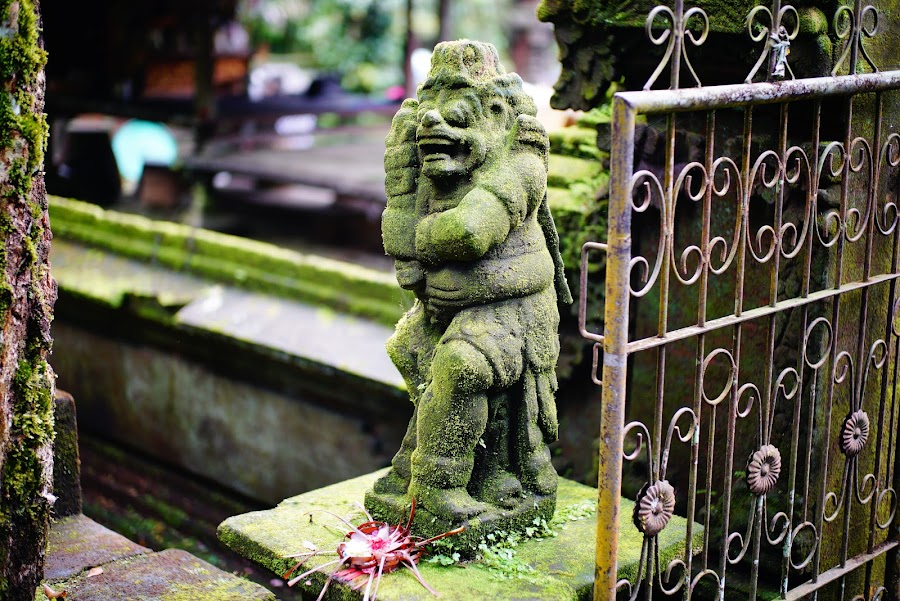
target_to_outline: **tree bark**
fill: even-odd
[[[3,244],[0,248],[0,601],[31,601],[42,577],[50,508],[52,503],[53,392],[55,377],[47,362],[51,347],[50,326],[57,287],[49,272],[50,229],[42,170],[47,128],[43,113],[45,80],[43,69],[46,59],[40,34],[39,0],[0,0],[0,77],[5,93],[0,94],[0,230]]]

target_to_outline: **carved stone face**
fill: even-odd
[[[454,88],[450,89],[428,90],[423,92],[417,115],[417,142],[423,175],[433,179],[453,179],[467,175],[483,164],[490,154],[501,150],[504,145],[507,127],[507,106],[499,98],[485,107],[472,88]]]

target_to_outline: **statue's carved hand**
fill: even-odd
[[[541,122],[535,117],[526,114],[522,114],[517,117],[515,126],[513,132],[516,138],[516,145],[520,148],[526,147],[531,149],[535,152],[547,163],[549,155],[549,139],[545,128]]]
[[[425,273],[421,263],[415,260],[396,260],[395,265],[396,277],[399,284],[403,289],[414,290],[419,288],[424,284],[425,278]]]
[[[408,98],[393,119],[391,129],[387,137],[384,161],[387,202],[382,221],[382,229],[385,251],[396,258],[402,260],[413,259],[415,251],[414,233],[418,217],[416,210],[416,193],[419,168],[416,140],[416,112],[418,108],[418,101]]]

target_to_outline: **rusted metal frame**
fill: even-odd
[[[788,601],[793,601],[807,598],[826,585],[835,581],[856,570],[865,564],[892,550],[896,550],[900,541],[892,540],[879,545],[873,552],[858,555],[848,560],[844,567],[836,567],[818,575],[818,578],[793,588],[784,598]]]
[[[827,289],[809,293],[807,297],[795,297],[781,301],[775,307],[764,306],[744,311],[739,315],[729,315],[712,320],[708,320],[705,326],[690,326],[670,331],[664,340],[655,336],[634,341],[628,344],[628,350],[630,354],[654,348],[658,346],[693,337],[749,321],[760,319],[773,314],[781,313],[788,309],[810,305],[870,286],[892,281],[900,278],[900,273],[895,272],[871,276],[869,282],[854,282],[845,284],[839,289]]]
[[[587,330],[587,294],[588,278],[589,252],[596,250],[607,252],[608,248],[608,244],[588,241],[582,247],[581,256],[579,290],[578,321],[580,336],[601,344],[604,342],[604,336]]]
[[[613,98],[613,107],[610,194],[608,220],[608,257],[606,279],[602,409],[601,413],[598,479],[597,537],[594,592],[594,599],[614,599],[617,583],[618,530],[620,523],[621,476],[623,455],[623,438],[628,352],[627,348],[630,295],[630,263],[632,247],[631,230],[632,211],[630,179],[633,171],[635,111],[619,98]]]
[[[895,90],[900,88],[900,70],[884,72],[793,80],[770,83],[738,84],[685,89],[619,92],[616,96],[637,112],[644,114],[694,111],[744,107],[755,105],[775,104],[800,100],[812,100]]]
[[[815,302],[822,299],[833,296],[837,299],[840,295],[849,291],[850,290],[862,287],[860,284],[844,286],[841,282],[841,278],[837,278],[836,283],[837,289],[829,291],[825,295],[813,293],[809,299],[809,302],[804,303],[800,303],[803,309],[804,315],[806,315],[807,305],[811,302]],[[740,329],[740,323],[747,320],[746,319],[754,318],[757,316],[744,316],[739,308],[736,312],[739,317],[745,317],[745,319],[734,319],[734,316],[725,319],[736,327],[736,342],[739,343]],[[879,82],[865,81],[865,76],[857,76],[852,79],[860,80],[860,84],[859,89],[863,89],[864,91],[868,91],[872,89],[878,89],[880,85],[884,85],[884,81]],[[707,328],[692,328],[694,331],[684,336],[680,336],[676,337],[679,338],[696,335],[702,336],[705,331],[712,329],[707,327],[711,324],[706,324]],[[669,342],[670,342],[677,338],[669,336],[663,340],[655,340],[653,344],[649,345],[647,348],[651,348],[654,346],[664,346]],[[892,274],[885,278],[876,278],[876,281],[870,282],[869,285],[875,284],[881,281],[891,281],[891,285],[894,286],[894,282],[895,276]],[[626,349],[625,355],[626,359],[625,363],[627,363],[627,355],[638,350],[637,345],[631,345],[626,342],[626,345],[630,348]],[[776,303],[775,311],[781,311],[793,304],[789,302],[787,303]],[[759,103],[771,102],[774,96],[762,99]],[[846,220],[846,205],[842,209],[842,220]],[[626,183],[620,180],[619,185],[627,187]],[[668,263],[668,254],[664,252],[663,256]],[[666,324],[665,319],[661,320],[663,326],[663,332]],[[690,597],[690,591],[686,589],[685,596]],[[746,231],[741,235],[746,242]],[[808,276],[806,279],[806,288],[808,293]],[[664,370],[659,370],[657,374],[662,373],[664,378]],[[889,80],[895,74],[887,74]],[[836,342],[833,339],[831,342],[832,348]],[[664,286],[664,290],[667,292],[669,286]],[[670,178],[671,176],[671,171],[666,172]],[[823,93],[822,97],[832,95]],[[626,194],[630,195],[631,192],[629,188]],[[667,268],[662,272],[667,273],[668,271],[668,264]],[[633,150],[633,138],[630,142]],[[812,93],[819,94],[814,89]],[[849,143],[844,147],[849,149]],[[839,256],[842,261],[842,251]],[[833,389],[833,383],[828,386]],[[657,418],[657,424],[662,422]],[[692,489],[696,488],[694,484],[692,484]],[[809,261],[809,254],[808,252],[807,261]],[[830,415],[827,421],[830,423]],[[835,305],[840,303],[836,300]],[[626,269],[625,272],[630,271],[630,269]],[[742,298],[742,294],[737,297]],[[607,360],[603,362],[607,365]],[[652,575],[652,570],[648,572]],[[834,312],[837,313],[837,307]],[[626,331],[626,340],[627,338],[627,329]],[[749,109],[746,113],[750,113]],[[815,176],[814,180],[818,180]],[[670,189],[668,185],[666,189]],[[746,224],[743,228],[746,229]],[[727,325],[723,323],[722,326]],[[896,77],[892,78],[896,80]],[[631,131],[633,135],[633,129]],[[629,173],[631,172],[629,167]],[[607,313],[609,310],[607,307]],[[737,379],[735,376],[735,382]],[[833,351],[832,354],[834,356]],[[627,298],[626,303],[627,305]],[[727,534],[727,527],[726,532]]]

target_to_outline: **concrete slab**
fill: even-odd
[[[181,324],[209,331],[319,364],[328,369],[343,371],[399,389],[405,388],[402,378],[387,355],[384,345],[394,329],[368,320],[295,300],[212,283],[198,277],[129,259],[59,239],[53,246],[53,272],[62,289],[96,299],[117,308],[130,298],[133,303],[139,298],[176,313],[174,325]]]
[[[275,596],[269,591],[254,583],[227,573],[184,551],[171,549],[161,552],[133,557],[102,566],[102,573],[92,575],[86,572],[71,579],[52,583],[53,590],[59,593],[66,591],[66,598],[75,601],[172,601],[191,600],[218,601],[275,601]],[[36,593],[36,601],[47,601],[42,591]]]
[[[49,537],[48,551],[45,564],[45,580],[56,581],[72,577],[86,569],[133,556],[149,553],[150,550],[135,543],[95,522],[82,514],[78,514],[58,520],[52,525]]]
[[[181,307],[213,285],[208,281],[159,266],[144,263],[55,237],[52,250],[52,272],[60,286],[87,297],[99,300],[115,307],[120,307],[126,297],[156,298],[161,307]]]
[[[291,150],[281,149],[242,149],[238,152],[217,156],[201,156],[189,158],[185,166],[189,171],[213,173],[226,172],[230,174],[251,177],[265,182],[294,183],[334,190],[339,195],[357,197],[383,206],[385,201],[383,157],[384,153],[384,140],[389,128],[385,126],[368,131],[361,131],[350,137],[333,137],[308,148]]]
[[[561,478],[556,515],[549,525],[554,534],[540,538],[520,537],[517,543],[492,558],[446,565],[424,561],[420,565],[421,576],[447,601],[470,601],[480,599],[551,599],[555,601],[590,598],[593,582],[596,529],[596,489]],[[232,549],[280,575],[297,562],[284,556],[307,551],[309,546],[333,553],[348,528],[327,512],[335,513],[355,524],[367,521],[358,506],[365,492],[383,470],[288,499],[273,509],[228,518],[218,529],[219,538]],[[401,568],[382,579],[377,596],[384,601],[434,598],[417,581],[409,570]],[[620,534],[619,559],[619,577],[633,579],[638,569],[644,537],[626,521]],[[686,520],[675,516],[658,537],[659,559],[663,565],[684,554]],[[317,594],[323,586],[330,568],[323,574],[317,572],[296,585]],[[340,599],[360,598],[363,592],[351,593],[348,585],[334,582],[331,586],[341,587]],[[311,569],[333,559],[333,555],[309,559],[305,569]],[[694,524],[695,548],[700,548],[702,526]],[[622,500],[622,515],[631,515],[632,501]]]
[[[385,344],[394,329],[364,319],[335,312],[324,307],[317,307],[277,297],[218,286],[205,292],[178,312],[176,318],[178,323],[206,329],[262,346],[275,349],[392,386],[405,388],[403,379],[387,355]]]

